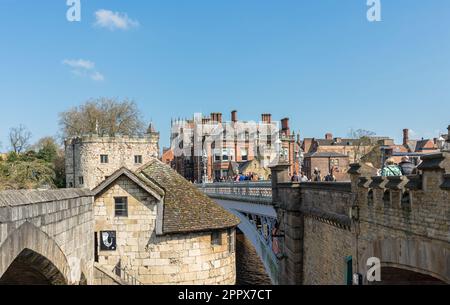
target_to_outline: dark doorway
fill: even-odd
[[[67,283],[61,272],[55,267],[53,263],[43,256],[29,249],[25,249],[20,253],[0,279],[0,285],[63,285]]]

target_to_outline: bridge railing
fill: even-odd
[[[225,182],[209,183],[199,184],[198,187],[206,194],[211,198],[235,200],[244,201],[255,203],[264,204],[272,204],[272,185],[270,181],[253,182],[245,181],[242,182]]]

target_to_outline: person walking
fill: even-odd
[[[320,170],[316,167],[314,170],[313,179],[314,182],[321,182],[322,180],[321,174]]]

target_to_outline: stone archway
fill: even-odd
[[[63,275],[54,265],[54,264],[45,257],[29,249],[24,249],[17,257],[8,268],[0,279],[0,285],[63,285],[67,283]]]
[[[450,248],[449,244],[444,242],[427,240],[416,238],[390,238],[377,240],[369,243],[360,258],[359,270],[362,274],[366,274],[367,268],[366,263],[369,257],[374,257],[379,258],[381,262],[381,277],[383,282],[383,271],[385,274],[387,284],[395,284],[408,282],[419,284],[431,284],[450,283]]]
[[[444,285],[445,282],[437,278],[430,275],[411,270],[407,267],[403,266],[384,265],[381,269],[382,281],[378,284],[385,285]]]
[[[69,284],[68,280],[70,273],[70,268],[63,252],[53,239],[41,230],[29,222],[26,222],[10,234],[0,247],[0,277],[5,283],[18,284]],[[22,272],[26,275],[22,278],[16,276],[17,272]]]

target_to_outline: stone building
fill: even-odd
[[[95,256],[98,267],[106,272],[125,273],[139,283],[146,284],[235,284],[236,277],[235,262],[235,229],[239,222],[238,218],[228,212],[202,193],[194,186],[161,161],[154,159],[134,172],[123,167],[111,175],[93,190],[95,197],[94,212],[95,216],[96,248]]]
[[[104,137],[96,135],[84,136],[72,138],[65,141],[66,183],[68,188],[94,188],[121,167],[125,167],[131,170],[135,170],[151,160],[158,157],[159,151],[159,134],[151,128],[148,133],[141,137],[130,137],[126,136]]]
[[[171,143],[174,154],[173,167],[188,180],[201,182],[204,178],[210,182],[229,175],[229,162],[241,163],[257,159],[261,162],[261,166],[266,168],[276,163],[280,155],[291,163],[291,172],[298,171],[299,165],[299,146],[295,134],[291,132],[288,118],[282,119],[280,123],[272,120],[272,114],[262,114],[260,122],[238,120],[238,111],[231,111],[231,122],[225,122],[221,113],[213,113],[209,116],[196,115],[190,120],[176,120],[172,122]]]

